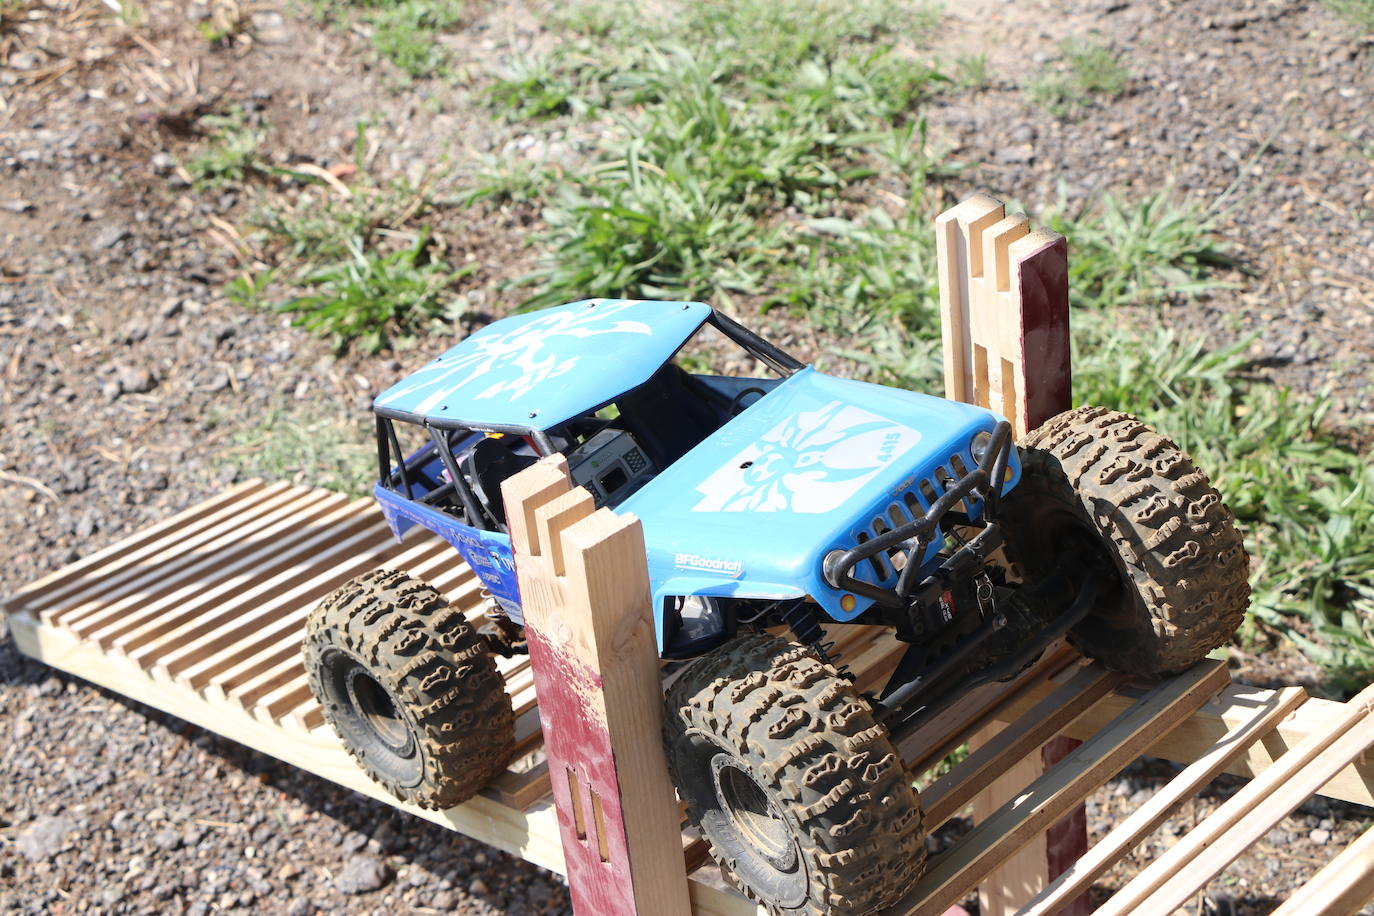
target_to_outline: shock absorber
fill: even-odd
[[[840,653],[836,650],[834,641],[826,641],[824,630],[812,605],[805,601],[797,601],[782,609],[781,616],[797,640],[811,647],[821,661],[832,666],[843,677],[852,681],[853,675],[848,666],[842,663]]]

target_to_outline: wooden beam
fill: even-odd
[[[1339,715],[1286,754],[1272,767],[1256,777],[1139,874],[1095,912],[1103,916],[1171,913],[1342,769],[1374,745],[1374,684],[1347,703]]]
[[[545,459],[503,483],[533,673],[571,895],[577,912],[675,916],[691,912],[677,805],[661,741],[663,697],[642,530],[636,518],[593,508],[592,496],[583,488],[571,489],[564,457]]]
[[[1364,905],[1374,900],[1374,828],[1370,828],[1342,851],[1310,880],[1270,915],[1273,916],[1344,916],[1360,911]]]
[[[1119,673],[1093,666],[1081,670],[1037,705],[1030,713],[1000,731],[922,793],[927,829],[932,832],[967,805],[1002,773],[1008,770],[1018,761],[1031,757],[1061,730],[1118,685],[1125,677]]]
[[[979,824],[932,864],[915,889],[892,911],[920,916],[938,916],[972,889],[984,876],[1083,801],[1085,797],[1131,762],[1168,730],[1224,687],[1229,679],[1224,663],[1205,660],[1184,674],[1156,686],[1117,719]]]
[[[1203,789],[1233,760],[1300,706],[1307,697],[1303,688],[1292,687],[1275,692],[1270,704],[1257,710],[1247,721],[1232,728],[1226,737],[1162,787],[1021,910],[1019,916],[1050,916],[1090,889],[1095,881],[1162,824],[1177,806]]]
[[[1147,754],[1188,765],[1204,755],[1233,729],[1272,703],[1275,690],[1232,684],[1147,750]],[[1333,717],[1341,716],[1347,704],[1312,697],[1277,726],[1226,765],[1225,772],[1244,777],[1254,777],[1274,766],[1283,755],[1313,734],[1324,730]],[[1317,792],[1323,796],[1374,807],[1374,755],[1364,755],[1344,767]],[[1135,702],[1132,687],[1105,696],[1104,700],[1065,729],[1066,734],[1079,740],[1088,737]],[[1018,692],[998,714],[1002,721],[1014,721],[1046,695],[1049,689],[1043,684],[1029,684],[1024,691]]]

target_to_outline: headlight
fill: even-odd
[[[723,627],[723,621],[719,605],[714,599],[703,596],[688,596],[676,598],[681,625],[680,632],[682,640],[690,642],[712,636],[720,632]]]
[[[988,431],[983,431],[976,434],[972,439],[969,446],[971,455],[975,462],[980,466],[985,459],[993,442],[993,434]]]

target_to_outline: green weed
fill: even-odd
[[[513,120],[534,119],[585,111],[587,106],[577,97],[578,87],[572,77],[555,66],[547,58],[525,58],[514,63],[487,91],[492,105]]]
[[[457,276],[446,263],[428,255],[428,234],[422,232],[409,247],[388,253],[364,249],[355,239],[348,242],[349,258],[306,275],[298,281],[313,292],[287,300],[276,308],[296,315],[293,323],[323,336],[330,336],[339,348],[354,343],[364,352],[377,352],[388,344],[390,333],[418,330],[433,319],[456,320],[442,292],[445,286]]]
[[[379,186],[363,181],[353,188],[351,196],[343,199],[331,189],[318,185],[303,190],[293,201],[287,202],[279,199],[264,201],[250,213],[246,222],[256,231],[253,238],[273,245],[273,257],[278,263],[310,266],[343,260],[355,246],[368,247],[379,230],[401,228],[411,221],[426,214],[430,206],[427,190],[402,182]]]
[[[312,0],[314,15],[320,21],[346,27],[356,16],[365,23],[370,32],[373,49],[378,58],[389,61],[411,80],[448,75],[451,55],[441,43],[440,34],[455,27],[462,20],[463,0],[332,0]]]
[[[1374,0],[1323,0],[1324,4],[1335,14],[1353,25],[1362,32],[1374,34]]]
[[[977,54],[962,54],[956,57],[954,66],[955,78],[955,83],[962,88],[979,88],[986,85],[989,81],[988,58],[986,52]]]
[[[368,16],[372,31],[372,44],[379,56],[391,62],[410,77],[417,79],[447,73],[450,55],[439,42],[437,34],[453,27],[460,21],[462,6],[460,0],[395,0],[380,4]]]
[[[456,202],[463,206],[470,206],[480,201],[525,203],[546,197],[555,184],[558,176],[540,164],[521,157],[505,157],[487,156],[473,176],[465,185]]]
[[[1066,236],[1070,249],[1070,287],[1077,302],[1097,307],[1143,304],[1169,296],[1190,296],[1222,286],[1212,275],[1215,268],[1235,266],[1236,262],[1214,236],[1214,221],[1196,208],[1177,204],[1168,191],[1159,191],[1131,204],[1111,194],[1104,195],[1088,213],[1070,219],[1059,209],[1046,214],[1045,224]]]
[[[331,412],[327,417],[307,412],[295,405],[273,405],[257,424],[234,435],[232,445],[220,453],[224,461],[247,475],[340,491],[355,499],[366,496],[377,473],[375,441],[361,414],[349,411]]]
[[[249,124],[242,109],[233,106],[227,113],[206,115],[200,120],[210,131],[208,144],[186,167],[192,178],[195,187],[199,190],[211,190],[240,183],[249,177],[265,170],[265,164],[260,152],[260,146],[263,140],[263,130]]]
[[[918,104],[947,79],[930,67],[873,38],[898,24],[929,13],[880,4],[844,12],[800,2],[769,4],[751,1],[691,6],[674,23],[674,35],[644,33],[632,52],[600,61],[579,45],[531,66],[538,79],[502,82],[496,89],[503,110],[543,114],[549,84],[559,79],[558,100],[580,99],[566,110],[605,111],[611,130],[594,165],[546,198],[548,257],[524,283],[540,287],[525,303],[534,307],[588,295],[676,295],[725,299],[737,293],[766,293],[780,284],[768,301],[803,307],[813,299],[798,284],[815,258],[813,220],[851,217],[851,190],[875,175],[891,173],[914,188],[936,167],[927,148]]]
[[[1059,58],[1042,69],[1031,81],[1028,88],[1032,98],[1052,114],[1062,117],[1075,115],[1099,97],[1114,98],[1124,93],[1130,73],[1112,51],[1090,39],[1068,38],[1058,44]]]

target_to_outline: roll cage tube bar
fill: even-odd
[[[378,437],[380,480],[389,480],[391,476],[388,458],[383,449],[385,438],[402,464],[405,456],[401,454],[399,444],[392,428],[388,426],[383,434],[383,420],[398,420],[423,426],[431,432],[436,429],[469,429],[475,432],[505,433],[531,438],[541,456],[548,456],[558,451],[547,430],[525,426],[489,424],[478,427],[464,425],[461,420],[438,422],[418,414],[396,410],[377,410],[373,408],[378,422]],[[784,377],[790,377],[806,365],[765,339],[713,308],[702,324],[710,325]],[[402,465],[402,484],[408,488],[408,480]]]
[[[457,494],[470,523],[485,528],[488,520],[493,527],[489,530],[505,531],[498,520],[483,508],[465,477],[458,468],[448,444],[447,429],[427,424],[423,424],[429,434],[435,449],[451,479],[450,483]],[[379,480],[392,489],[394,480],[399,477],[402,491],[407,499],[412,498],[409,472],[406,466],[407,458],[402,451],[391,417],[376,414],[378,438]],[[391,455],[395,456],[394,473]]]
[[[1008,421],[999,421],[994,430],[991,444],[980,465],[957,481],[933,503],[922,518],[873,538],[846,551],[833,550],[823,560],[823,575],[831,586],[870,598],[884,608],[904,610],[919,584],[913,581],[926,551],[940,530],[939,524],[955,505],[972,494],[983,503],[982,519],[992,528],[1012,447],[1011,427]],[[906,554],[906,561],[894,590],[858,580],[853,574],[856,565],[907,540],[913,542]]]

